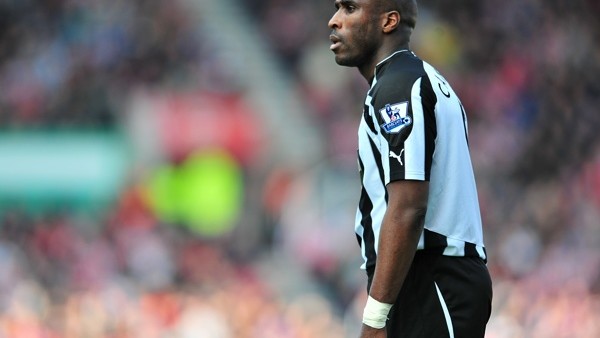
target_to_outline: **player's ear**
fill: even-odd
[[[382,27],[383,33],[390,33],[396,29],[399,26],[401,19],[400,13],[397,11],[391,11],[383,14],[384,16],[383,21],[383,25]]]

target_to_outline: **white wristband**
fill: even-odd
[[[381,329],[386,326],[387,317],[391,308],[393,304],[382,303],[376,300],[369,295],[364,309],[363,318],[363,322],[364,324],[376,329]]]

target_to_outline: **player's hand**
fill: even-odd
[[[387,338],[386,330],[385,327],[381,329],[376,329],[364,324],[362,326],[360,338]]]

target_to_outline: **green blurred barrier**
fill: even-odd
[[[32,212],[59,208],[71,211],[99,211],[114,200],[125,182],[130,163],[127,144],[119,134],[108,132],[81,132],[53,131],[51,132],[0,132],[0,211],[16,207]]]

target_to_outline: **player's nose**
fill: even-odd
[[[331,29],[337,29],[341,27],[341,22],[339,19],[339,14],[338,16],[339,11],[336,11],[330,19],[328,23],[328,27]]]

